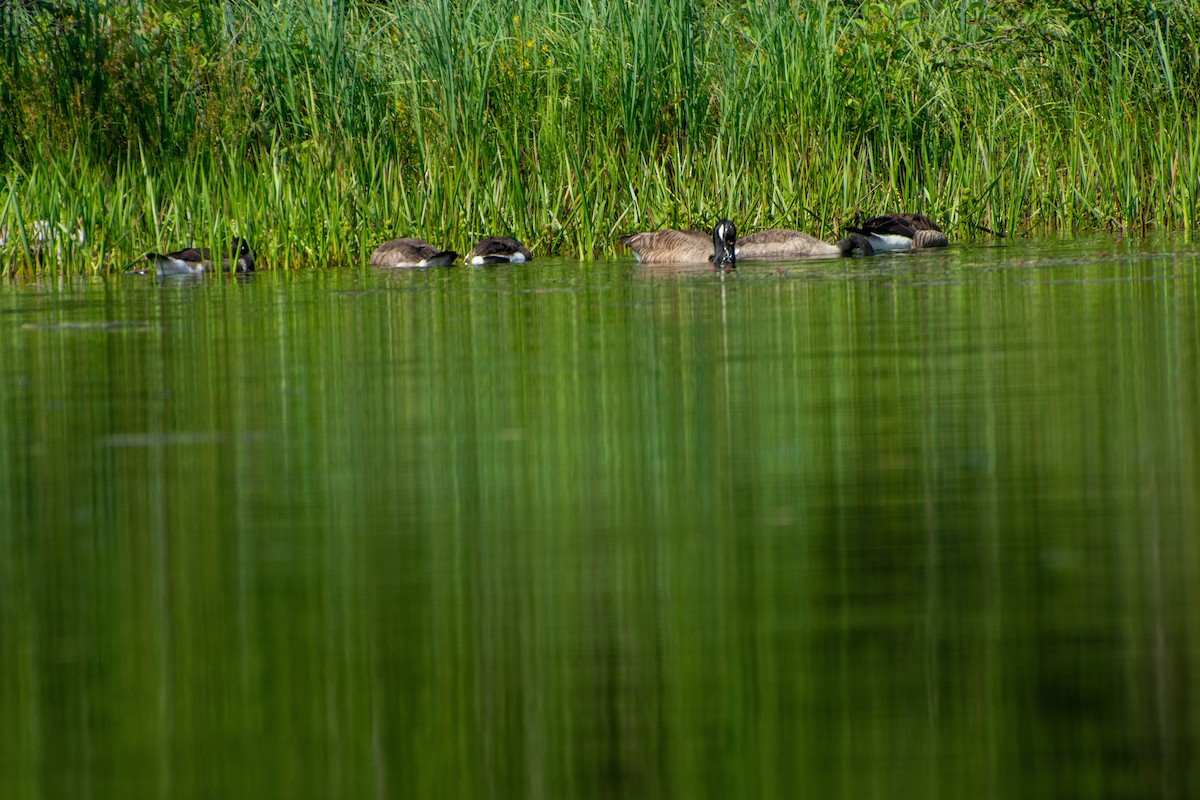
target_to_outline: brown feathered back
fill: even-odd
[[[370,261],[372,266],[385,267],[430,266],[446,266],[454,263],[457,259],[457,253],[451,250],[442,250],[423,240],[415,238],[399,238],[381,244],[372,254]]]
[[[711,262],[714,250],[711,234],[693,230],[682,230],[666,229],[658,231],[638,233],[622,237],[618,241],[632,250],[639,261],[647,264],[692,263]]]

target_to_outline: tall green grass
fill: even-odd
[[[666,225],[703,226],[726,214],[746,229],[785,224],[830,237],[853,215],[901,209],[925,210],[962,238],[980,230],[1011,234],[1049,230],[1194,228],[1200,176],[1200,13],[1192,4],[1111,0],[1088,2],[766,2],[634,0],[342,2],[231,0],[225,3],[68,1],[7,3],[0,12],[0,157],[4,224],[15,230],[38,218],[72,228],[81,219],[89,243],[40,262],[11,242],[0,263],[6,271],[118,269],[146,250],[246,234],[269,266],[359,264],[381,239],[405,233],[460,247],[486,232],[513,232],[539,251],[588,258],[612,253],[619,233]]]

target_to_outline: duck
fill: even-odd
[[[214,268],[216,262],[209,248],[191,247],[165,254],[150,252],[143,257],[154,265],[156,274],[161,277],[180,275],[200,275]],[[242,273],[251,272],[255,269],[255,253],[247,240],[240,237],[233,237],[230,250],[220,254],[222,271]],[[231,265],[231,252],[235,254]]]
[[[467,255],[465,262],[474,265],[478,265],[502,263],[522,263],[532,261],[534,255],[520,242],[511,236],[493,236],[481,239]]]
[[[737,240],[736,251],[738,260],[779,260],[805,258],[819,256],[848,256],[857,251],[866,256],[874,255],[874,248],[866,236],[855,233],[833,244],[821,240],[799,231],[784,229],[771,229],[747,235]]]
[[[735,246],[737,236],[735,224],[727,219],[720,219],[714,227],[711,236],[701,231],[665,229],[657,231],[636,233],[618,238],[619,243],[629,248],[641,264],[681,264],[710,262],[717,268],[725,267],[734,268],[737,256]]]
[[[917,250],[949,246],[948,238],[938,225],[923,214],[907,213],[890,213],[868,219],[855,226],[846,226],[848,231],[866,237],[877,251],[900,251]]]
[[[380,244],[371,255],[370,262],[373,267],[414,267],[447,266],[453,265],[458,260],[458,253],[452,250],[443,250],[421,239],[415,238],[399,238]]]

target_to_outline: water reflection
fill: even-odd
[[[757,271],[651,280],[630,264],[540,262],[508,270],[326,271],[173,287],[135,280],[5,288],[0,296],[0,680],[0,792],[5,796],[677,796],[966,796],[1188,796],[1196,792],[1195,614],[1198,374],[1197,257],[1185,250],[1100,241],[952,249],[934,259],[905,257]]]

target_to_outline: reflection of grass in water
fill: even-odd
[[[704,227],[721,214],[733,215],[746,230],[782,224],[831,238],[852,214],[906,208],[926,210],[963,237],[978,226],[1000,232],[1107,227],[1194,227],[1200,151],[1196,120],[1200,16],[1185,3],[1144,12],[1102,2],[1104,13],[1076,15],[1071,4],[1004,3],[963,18],[959,8],[930,3],[774,5],[668,0],[575,4],[426,2],[395,4],[233,3],[228,16],[208,4],[147,4],[147,12],[85,0],[53,13],[7,13],[0,65],[0,154],[7,156],[5,219],[85,220],[89,245],[40,265],[5,255],[4,269],[118,268],[146,250],[226,241],[233,229],[252,238],[265,266],[360,264],[381,239],[408,233],[462,248],[479,234],[512,231],[544,254],[611,254],[617,233],[660,226]]]
[[[1196,496],[1197,270],[1167,258],[1132,274],[1179,265],[1175,290],[1133,284],[1024,287],[1007,269],[964,269],[963,284],[932,287],[815,280],[741,282],[635,281],[625,269],[402,272],[355,277],[335,270],[258,276],[245,283],[198,282],[180,291],[108,291],[102,281],[71,281],[43,293],[0,291],[0,318],[8,324],[147,320],[154,336],[34,330],[4,337],[0,461],[0,691],[0,788],[17,798],[51,774],[65,796],[141,772],[205,796],[262,797],[272,788],[318,786],[325,796],[530,797],[649,796],[671,798],[781,797],[797,785],[820,797],[878,797],[882,769],[892,796],[959,797],[990,781],[1002,796],[1078,796],[1080,786],[1144,785],[1146,774],[1195,783],[1189,687],[1200,629],[1194,601]],[[1011,248],[1009,257],[1050,255],[1044,244]],[[534,295],[505,289],[554,285],[577,290]]]

